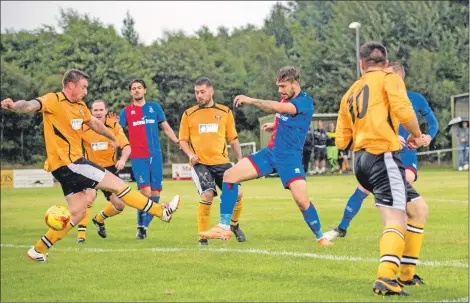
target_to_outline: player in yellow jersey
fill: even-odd
[[[187,155],[191,166],[192,178],[197,188],[200,198],[197,214],[198,233],[209,229],[211,206],[214,198],[217,194],[216,185],[221,189],[224,172],[232,166],[228,157],[227,140],[230,144],[237,161],[243,159],[232,112],[228,107],[215,103],[213,99],[214,91],[212,83],[208,78],[202,77],[195,82],[195,96],[198,104],[186,110],[182,116],[179,132],[180,146]],[[242,192],[239,187],[237,202],[233,211],[230,228],[235,235],[238,242],[246,242],[246,237],[239,226],[238,220],[243,207]],[[199,245],[208,245],[208,240],[199,237]]]
[[[414,218],[425,205],[424,199],[416,192],[406,179],[405,172],[400,156],[401,145],[398,136],[398,129],[400,124],[411,133],[406,142],[409,148],[419,148],[423,143],[422,135],[411,103],[407,96],[406,88],[402,78],[397,74],[384,70],[388,64],[386,48],[382,44],[375,42],[369,42],[360,47],[360,62],[362,77],[354,83],[344,96],[341,102],[337,124],[336,137],[336,144],[339,149],[346,149],[352,145],[355,156],[355,171],[356,177],[361,186],[374,194],[375,204],[379,210],[383,221],[384,227],[380,242],[380,263],[378,268],[377,279],[373,286],[373,291],[377,294],[388,295],[408,295],[396,279],[404,251],[411,252],[415,255],[419,254],[422,242],[422,237],[417,240],[410,230],[406,229],[407,215]]]
[[[91,106],[91,114],[100,121],[114,134],[118,141],[121,151],[121,155],[118,160],[116,149],[111,146],[109,139],[104,136],[97,133],[87,126],[83,126],[82,140],[86,158],[91,161],[103,167],[110,172],[117,176],[117,172],[124,167],[131,152],[131,147],[127,138],[122,128],[119,123],[107,118],[108,108],[103,100],[95,100]],[[104,220],[110,217],[120,214],[126,205],[110,191],[102,190],[105,197],[109,202],[92,220],[97,229],[98,235],[103,238],[107,237]],[[88,224],[91,206],[96,198],[96,191],[92,189],[89,194],[93,199],[88,204],[85,218],[79,222],[78,227],[77,243],[84,243],[86,238],[86,231]]]
[[[154,204],[152,200],[133,190],[118,177],[96,164],[84,158],[81,143],[82,123],[99,133],[112,140],[110,144],[115,148],[119,145],[115,136],[103,123],[91,115],[86,105],[82,100],[87,94],[88,82],[88,75],[82,71],[73,69],[67,71],[62,79],[63,91],[56,93],[50,93],[29,101],[21,100],[15,102],[9,98],[2,100],[1,104],[2,108],[24,113],[32,113],[41,111],[43,115],[44,132],[48,169],[60,183],[72,218],[63,230],[57,231],[51,229],[27,252],[27,256],[34,261],[43,262],[47,260],[47,251],[55,243],[62,238],[85,216],[87,198],[85,189],[94,188],[106,190],[112,192],[125,203],[130,206],[147,212],[160,217],[162,221],[169,222],[179,205],[179,195],[165,205]]]

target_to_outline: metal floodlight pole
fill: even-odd
[[[361,26],[362,25],[358,22],[353,22],[349,24],[349,29],[354,29],[356,33],[356,72],[357,78],[358,80],[361,76],[360,71],[360,55],[359,51],[360,47],[359,30]],[[355,172],[354,163],[355,159],[354,152],[352,154],[352,170],[354,174]]]

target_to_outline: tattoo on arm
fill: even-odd
[[[278,102],[274,101],[265,100],[255,99],[253,104],[265,111],[271,112],[273,113],[275,112],[274,107]]]
[[[15,107],[14,111],[24,113],[34,112],[38,111],[41,107],[41,105],[38,101],[33,99],[33,100],[30,101],[20,100],[16,102],[15,103]]]

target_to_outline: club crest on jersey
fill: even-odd
[[[131,113],[129,114],[133,115],[136,114],[135,111],[136,110],[131,110]]]
[[[149,110],[150,113],[154,113],[153,107],[150,107]]]
[[[221,120],[221,116],[219,115],[215,115],[215,119],[217,120]]]
[[[72,129],[77,130],[81,129],[83,121],[83,119],[72,119],[71,122]]]
[[[299,174],[300,173],[300,169],[299,168],[295,168],[295,170],[294,170],[296,174]]]
[[[211,124],[199,124],[199,133],[217,133],[218,129],[218,124],[214,123],[209,123]]]
[[[80,109],[79,111],[82,117],[84,116],[84,114],[83,110]]]

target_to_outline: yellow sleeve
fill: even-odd
[[[185,111],[182,116],[180,124],[179,133],[179,140],[185,141],[189,141],[190,139],[189,125],[188,116],[186,112],[187,111]]]
[[[390,105],[391,112],[397,117],[400,124],[406,123],[413,119],[415,115],[412,105],[407,95],[406,87],[404,81],[399,75],[395,74],[388,74],[385,78],[384,82],[384,86]]]
[[[228,141],[230,142],[238,137],[237,131],[236,130],[234,117],[232,111],[229,111],[228,113],[226,129],[226,136]]]
[[[82,103],[85,105],[83,109],[82,108],[83,112],[83,122],[85,122],[85,123],[91,120],[91,113],[90,111],[85,104],[86,103]]]
[[[339,150],[343,150],[347,149],[352,143],[353,139],[353,127],[352,118],[349,112],[349,108],[348,99],[350,92],[348,91],[343,97],[340,105],[340,109],[338,115],[337,123],[336,127],[335,136],[336,136],[335,143]]]
[[[54,93],[48,93],[48,94],[35,98],[35,100],[36,100],[40,103],[41,107],[38,111],[46,112],[48,113],[52,113],[59,112],[58,109],[58,105],[59,103],[57,95]]]
[[[114,130],[115,130],[114,134],[117,139],[119,143],[119,147],[122,149],[126,146],[130,144],[124,132],[122,127],[118,124],[120,123],[115,122],[115,125]]]

